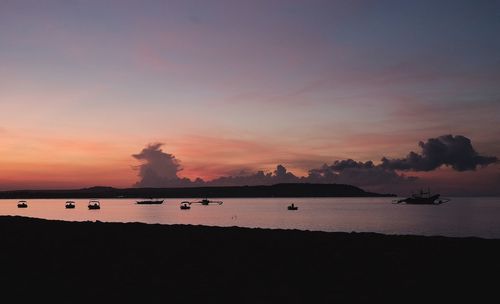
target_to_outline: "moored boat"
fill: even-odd
[[[221,201],[211,200],[207,199],[203,199],[198,201],[189,202],[189,204],[199,204],[207,206],[207,205],[212,204],[221,205],[224,203]]]
[[[200,204],[206,206],[211,205],[209,204],[221,205],[224,203],[221,201],[205,199],[200,199],[202,200],[192,201],[184,201],[180,203],[183,204],[190,204],[188,205],[195,204]]]
[[[100,202],[97,200],[91,200],[90,202],[89,200],[88,209],[91,210],[95,210],[100,209]]]
[[[420,193],[412,194],[412,196],[403,199],[397,200],[395,202],[396,204],[403,203],[409,204],[430,205],[437,205],[450,201],[450,199],[446,198],[441,198],[440,200],[441,195],[439,194],[435,194],[431,195],[430,189],[426,192],[420,189]]]
[[[161,204],[165,201],[163,200],[154,200],[150,199],[152,200],[146,200],[136,201],[137,204]]]
[[[28,206],[27,201],[23,200],[22,200],[18,202],[17,207],[20,208],[27,208]]]
[[[293,202],[291,205],[287,206],[287,209],[290,210],[298,210],[298,206],[295,206]]]
[[[65,208],[68,209],[74,209],[75,207],[76,206],[74,201],[67,201],[65,205]]]

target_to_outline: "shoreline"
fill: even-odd
[[[346,301],[355,302],[369,302],[387,300],[441,299],[445,300],[470,298],[476,300],[484,296],[493,296],[496,284],[493,279],[500,269],[500,239],[459,238],[436,236],[387,235],[367,232],[330,232],[232,227],[213,227],[197,225],[171,225],[138,223],[74,222],[12,216],[0,216],[0,223],[2,276],[0,282],[7,292],[36,294],[38,299],[104,300],[117,301],[132,299],[145,302],[217,300],[227,302],[258,303],[293,303]]]
[[[191,224],[159,223],[152,223],[137,221],[123,222],[125,221],[113,221],[91,220],[75,220],[53,219],[22,215],[0,215],[0,223],[3,218],[12,218],[21,220],[25,219],[27,220],[56,222],[67,223],[105,224],[121,224],[125,225],[132,224],[153,226],[176,227],[185,227],[189,229],[189,227],[194,227],[202,229],[235,229],[268,231],[287,232],[321,233],[332,234],[365,235],[363,234],[385,237],[421,238],[419,237],[429,238],[463,239],[472,239],[500,241],[500,238],[476,236],[461,236],[439,235],[410,234],[410,233],[405,234],[389,233],[366,231],[337,231],[315,230],[292,228],[281,228],[259,227],[250,227],[233,225],[231,226],[223,226],[199,224]]]

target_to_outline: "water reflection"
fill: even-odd
[[[78,221],[137,222],[168,224],[185,224],[295,229],[307,230],[359,232],[367,231],[394,234],[409,234],[459,236],[473,236],[493,238],[500,238],[500,198],[454,198],[452,202],[438,206],[420,205],[394,205],[389,198],[307,198],[293,199],[279,198],[243,199],[222,199],[223,205],[211,205],[193,204],[189,210],[180,210],[180,203],[189,199],[167,199],[162,205],[138,205],[134,199],[100,199],[101,210],[87,210],[88,200],[74,200],[76,208],[72,209],[65,209],[66,199],[47,199],[27,200],[29,207],[22,209],[17,207],[18,200],[0,200],[0,215],[19,215],[39,218]],[[298,210],[288,212],[287,207],[292,204],[299,206]]]

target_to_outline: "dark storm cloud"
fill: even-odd
[[[485,166],[497,162],[499,158],[492,156],[483,156],[478,154],[473,147],[470,139],[460,135],[455,136],[451,135],[444,135],[437,138],[431,138],[424,142],[418,143],[422,150],[421,154],[411,151],[405,158],[397,159],[393,159],[383,158],[381,166],[386,169],[397,170],[428,171],[434,170],[444,165],[450,166],[457,171],[463,171],[474,170],[479,166]]]

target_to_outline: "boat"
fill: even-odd
[[[218,201],[205,199],[204,199],[197,201],[189,202],[189,204],[199,204],[207,206],[207,205],[212,204],[222,205],[223,203],[222,201]]]
[[[76,206],[74,201],[66,201],[65,208],[68,209],[74,209],[75,207]]]
[[[430,190],[429,189],[426,193],[422,190],[415,194],[413,194],[409,197],[393,201],[397,204],[404,203],[408,204],[429,205],[438,205],[450,201],[450,199],[446,198],[441,198],[440,194],[431,194]]]
[[[27,208],[28,206],[27,201],[23,200],[22,200],[18,202],[17,207],[20,208]]]
[[[151,200],[146,200],[136,201],[137,204],[161,204],[165,201],[163,200],[157,200],[149,199]]]
[[[185,202],[181,202],[180,209],[183,210],[187,210],[191,208],[190,206],[190,202],[183,201]]]
[[[100,209],[100,202],[97,200],[90,200],[88,205],[88,209],[91,210],[95,210]]]
[[[291,205],[287,206],[287,209],[290,210],[298,210],[298,206],[296,206],[292,203]]]

